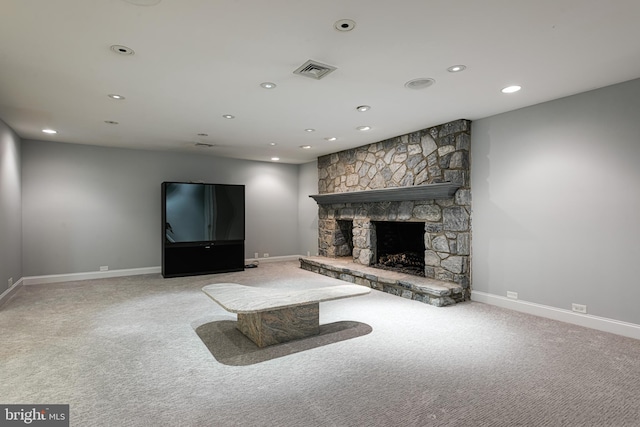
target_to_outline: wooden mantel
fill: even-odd
[[[456,191],[460,188],[459,184],[448,182],[440,183],[409,186],[378,189],[359,191],[352,191],[337,193],[333,193],[310,195],[317,203],[321,205],[325,204],[344,203],[399,201],[407,201],[441,199],[453,197]]]

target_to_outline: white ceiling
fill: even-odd
[[[23,138],[130,148],[183,151],[265,161],[276,155],[285,163],[306,163],[321,155],[378,141],[461,118],[472,120],[640,77],[640,1],[636,0],[268,0],[162,0],[152,7],[131,4],[156,0],[0,0],[0,117]],[[320,81],[293,74],[294,70],[310,59],[338,67]],[[434,85],[421,91],[404,88],[406,81],[424,77],[436,79]],[[334,22],[349,18],[357,24],[351,32],[336,31]],[[109,47],[114,44],[128,46],[136,52],[130,56],[116,54]],[[504,95],[499,90],[514,83],[524,87],[519,93]],[[460,63],[468,67],[461,73],[449,73],[447,68]],[[259,87],[266,80],[278,84],[272,91]],[[196,141],[217,145],[211,148],[194,147]],[[354,108],[363,104],[373,107],[363,114]],[[107,94],[122,94],[126,100],[111,100]],[[48,127],[59,131],[55,136],[40,131]],[[367,132],[355,130],[361,124],[373,127]],[[223,119],[223,114],[234,114],[235,119]],[[324,140],[335,135],[337,142]]]

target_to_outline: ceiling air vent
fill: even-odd
[[[322,78],[338,68],[332,66],[320,63],[312,60],[307,61],[292,73],[312,78],[318,80]]]

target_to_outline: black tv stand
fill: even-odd
[[[180,244],[165,244],[163,249],[162,264],[162,273],[163,277],[174,277],[209,274],[227,272],[240,271],[244,270],[244,241],[226,241],[222,242],[211,242]]]

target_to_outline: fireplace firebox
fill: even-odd
[[[402,272],[418,276],[425,276],[425,222],[372,221],[375,234],[375,249],[373,267]]]

